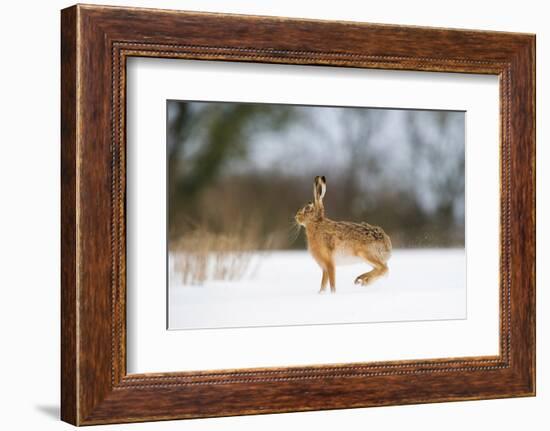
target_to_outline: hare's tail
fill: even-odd
[[[387,234],[384,234],[384,238],[383,239],[379,245],[378,249],[380,257],[386,262],[389,260],[392,254],[392,244],[390,238]]]

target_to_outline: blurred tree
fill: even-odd
[[[411,142],[413,146],[412,157],[413,166],[417,172],[416,176],[419,183],[416,193],[431,194],[426,210],[435,214],[439,224],[454,226],[458,220],[463,225],[463,206],[465,187],[465,159],[463,123],[457,124],[451,123],[458,117],[449,115],[446,111],[429,112],[430,116],[411,112],[408,115]],[[452,133],[452,127],[463,130]],[[456,143],[452,138],[462,140]],[[431,123],[428,128],[427,123]],[[419,201],[423,198],[419,196]]]
[[[175,233],[176,221],[181,219],[180,214],[187,208],[191,207],[200,191],[217,179],[223,171],[224,166],[233,160],[245,158],[249,149],[250,134],[258,131],[279,130],[298,118],[296,114],[292,115],[292,106],[260,104],[230,103],[184,103],[170,100],[168,104],[167,147],[168,155],[169,213],[171,232]]]

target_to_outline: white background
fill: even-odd
[[[499,159],[498,78],[494,76],[397,71],[384,71],[302,66],[260,65],[147,58],[130,60],[128,68],[128,242],[128,369],[129,373],[256,367],[468,356],[488,356],[498,354],[498,242],[499,236],[498,221]],[[165,287],[166,261],[165,151],[166,101],[174,99],[291,103],[434,109],[466,110],[466,215],[467,319],[432,321],[429,311],[416,321],[398,322],[403,318],[393,317],[392,323],[291,326],[206,330],[166,331]],[[361,303],[352,296],[340,295],[329,302],[353,314],[351,302]],[[278,308],[283,320],[292,314],[285,315],[284,307],[272,300],[271,307]],[[262,313],[262,304],[254,303],[255,312]],[[412,282],[413,275],[401,283]]]
[[[3,4],[0,29],[2,33],[2,57],[0,87],[1,118],[0,137],[1,220],[0,227],[0,284],[3,294],[0,307],[2,338],[0,395],[3,408],[0,422],[5,429],[71,429],[58,421],[59,377],[59,52],[59,10],[70,2],[48,1],[7,2]],[[346,0],[335,2],[287,1],[279,0],[250,2],[233,0],[167,1],[139,0],[111,2],[106,0],[101,3],[166,8],[365,21],[387,23],[530,32],[537,32],[537,81],[538,190],[537,217],[539,221],[537,242],[539,267],[537,277],[538,397],[531,398],[288,414],[100,427],[95,429],[201,430],[314,429],[356,429],[467,430],[488,427],[499,430],[546,429],[549,419],[550,392],[548,311],[550,303],[544,288],[548,283],[549,271],[541,264],[550,258],[550,232],[543,220],[550,217],[550,196],[546,188],[550,183],[550,170],[541,168],[550,164],[550,151],[547,146],[549,127],[542,119],[550,117],[549,67],[550,33],[545,2],[532,0],[516,1],[466,1],[447,3],[436,1],[409,1],[361,2]]]

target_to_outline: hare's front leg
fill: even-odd
[[[335,267],[333,262],[329,262],[327,266],[327,269],[329,280],[330,285],[331,293],[336,293],[335,278]]]
[[[324,269],[322,269],[322,275],[321,286],[319,292],[320,293],[324,293],[324,290],[325,292],[328,281],[328,272]]]
[[[327,282],[331,283],[330,284],[330,288],[332,293],[336,293],[335,282],[335,268],[333,262],[326,262],[322,267],[323,274],[322,275],[321,287],[318,293],[322,293],[326,290]]]

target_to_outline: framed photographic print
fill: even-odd
[[[81,425],[527,396],[535,395],[535,39],[534,35],[159,10],[77,5],[62,11],[62,401],[62,420]]]

